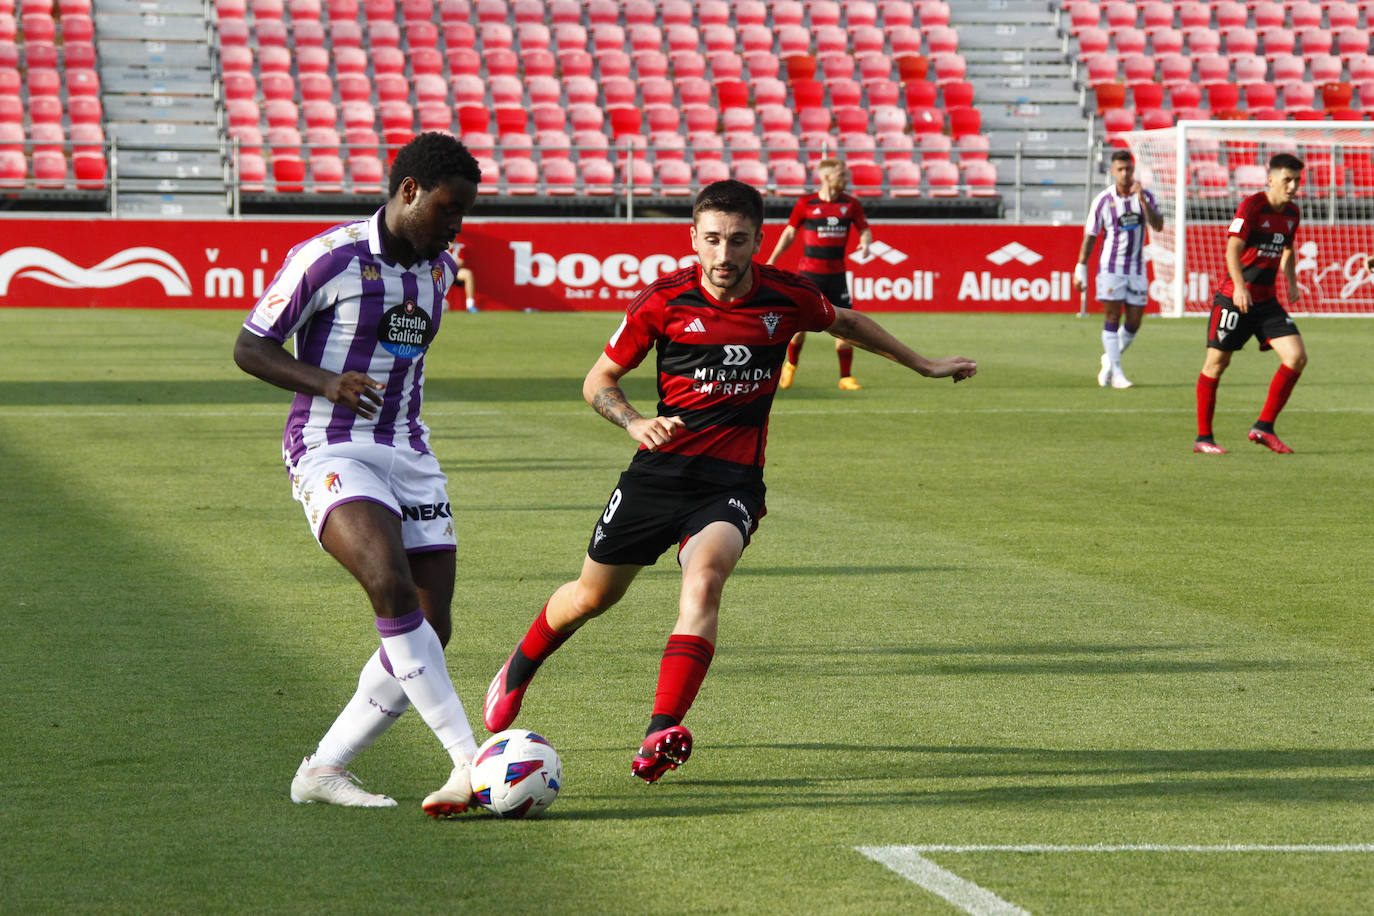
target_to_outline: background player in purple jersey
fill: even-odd
[[[363,667],[356,692],[311,755],[303,760],[291,784],[291,800],[365,807],[393,806],[392,798],[365,791],[346,767],[382,734],[413,704],[452,758],[449,780],[421,804],[434,817],[464,812],[471,802],[470,763],[477,744],[447,670],[443,649],[450,635],[456,542],[445,479],[428,445],[428,430],[419,418],[424,354],[442,318],[444,299],[457,269],[447,250],[475,201],[481,174],[475,159],[455,138],[426,132],[403,146],[391,167],[388,202],[369,220],[338,226],[295,247],[242,328],[233,351],[236,364],[254,376],[296,393],[284,438],[284,452],[293,487],[320,544],[355,577],[369,595],[381,644]],[[282,346],[294,335],[295,356]]]
[[[677,543],[682,580],[677,620],[665,647],[646,736],[632,762],[632,773],[650,783],[688,759],[693,736],[680,724],[698,692],[713,658],[722,590],[765,511],[762,473],[768,417],[789,338],[798,330],[826,330],[928,377],[970,378],[977,363],[964,357],[928,359],[901,343],[870,318],[848,309],[836,309],[811,283],[793,273],[752,262],[762,240],[763,205],[757,189],[731,179],[706,186],[695,201],[690,237],[700,263],[662,278],[640,294],[584,381],[583,396],[601,416],[623,428],[639,447],[595,525],[579,577],[556,590],[489,687],[484,717],[487,728],[497,732],[513,724],[534,671],[580,627],[618,602],[641,569]],[[644,416],[628,403],[619,380],[656,349],[660,400],[656,416]]]
[[[1110,160],[1111,184],[1094,198],[1091,204],[1073,278],[1074,287],[1080,291],[1086,288],[1087,262],[1098,236],[1103,239],[1094,291],[1104,310],[1101,367],[1097,377],[1099,386],[1133,387],[1121,368],[1121,356],[1130,345],[1139,329],[1148,300],[1147,278],[1144,259],[1146,224],[1153,232],[1163,229],[1163,220],[1154,197],[1134,178],[1134,160],[1127,150],[1116,150]]]
[[[858,247],[856,251],[860,258],[866,257],[873,239],[862,204],[846,192],[850,175],[846,162],[837,158],[826,158],[817,163],[819,187],[815,192],[798,199],[767,263],[773,265],[800,234],[804,248],[796,271],[817,285],[834,306],[845,308],[853,308],[844,261],[851,228],[858,233]],[[847,340],[837,338],[835,344],[839,367],[839,388],[856,392],[862,387],[852,374],[853,348]],[[779,384],[783,390],[791,386],[805,340],[806,331],[799,331],[791,341]]]
[[[1229,228],[1225,256],[1227,275],[1214,298],[1208,329],[1206,357],[1196,385],[1197,431],[1193,452],[1218,455],[1227,451],[1214,441],[1213,426],[1217,388],[1234,352],[1242,348],[1252,335],[1258,338],[1261,350],[1273,349],[1281,359],[1258,417],[1248,433],[1249,440],[1284,455],[1293,451],[1274,434],[1274,422],[1288,400],[1308,361],[1304,343],[1295,323],[1277,297],[1276,281],[1279,270],[1285,274],[1289,303],[1296,303],[1302,294],[1297,282],[1294,242],[1301,214],[1293,200],[1301,184],[1304,163],[1293,154],[1281,153],[1270,158],[1266,189],[1243,199]]]

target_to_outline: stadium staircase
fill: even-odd
[[[1091,173],[1095,184],[1096,163],[1088,163],[1093,141],[1084,122],[1082,90],[1075,84],[1073,68],[1062,50],[1058,15],[1051,5],[1039,0],[1003,0],[997,3],[952,3],[950,25],[958,29],[961,54],[967,62],[966,79],[973,84],[997,172],[1011,185],[1006,206],[1008,216],[1031,222],[1074,222],[1082,220],[1087,202],[1084,189]]]
[[[116,157],[112,174],[117,212],[126,217],[226,215],[228,202],[216,79],[211,57],[213,29],[202,0],[94,0],[95,35],[107,135],[115,142]]]

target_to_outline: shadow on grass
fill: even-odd
[[[806,743],[718,745],[709,749],[714,753],[740,752],[753,761],[778,752],[865,754],[875,767],[845,765],[844,772],[806,777],[744,777],[733,779],[696,779],[686,772],[668,774],[662,784],[645,789],[663,795],[649,803],[623,804],[626,794],[585,796],[603,806],[596,811],[565,810],[552,816],[572,820],[632,820],[656,817],[731,815],[781,808],[879,809],[889,805],[997,807],[1138,800],[1185,801],[1336,802],[1372,805],[1368,773],[1299,775],[1298,770],[1374,768],[1374,749],[1204,749],[1077,750],[1006,746],[857,745]],[[968,780],[1006,780],[1000,785],[968,786]],[[959,779],[958,787],[941,788],[931,783]]]
[[[10,381],[0,390],[0,407],[179,405],[280,404],[284,411],[292,394],[248,376],[204,379],[129,380],[116,378],[67,381],[58,380]],[[559,377],[489,378],[426,378],[425,403],[431,407],[454,402],[512,403],[544,401],[573,404],[581,402],[578,382]]]

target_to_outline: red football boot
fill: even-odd
[[[518,715],[529,681],[515,689],[507,689],[506,684],[507,674],[515,653],[510,657],[493,679],[486,694],[484,705],[484,723],[487,729],[494,733],[504,730],[510,727]]]
[[[632,762],[632,773],[649,783],[656,782],[664,773],[685,763],[691,754],[693,740],[691,733],[682,725],[676,725],[651,733],[645,738]]]
[[[1293,450],[1281,441],[1274,433],[1252,428],[1247,435],[1250,441],[1263,445],[1275,453],[1284,454],[1292,454]]]

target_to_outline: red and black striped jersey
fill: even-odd
[[[868,226],[862,206],[858,200],[848,194],[840,193],[830,202],[813,193],[798,200],[791,213],[788,226],[798,230],[803,249],[797,270],[808,273],[841,273],[845,270],[844,257],[851,226],[860,234]]]
[[[631,465],[635,470],[723,483],[761,480],[769,416],[788,342],[796,331],[825,331],[835,320],[835,310],[812,282],[791,272],[755,263],[751,290],[744,298],[721,303],[702,288],[699,264],[664,277],[645,289],[628,308],[625,318],[605,348],[605,355],[627,370],[638,366],[650,350],[657,349],[659,416],[680,416],[686,428],[655,452],[641,446]]]
[[[1261,191],[1242,200],[1228,231],[1228,238],[1235,235],[1246,243],[1241,255],[1242,275],[1251,296],[1256,302],[1276,298],[1275,281],[1284,248],[1294,248],[1294,240],[1300,220],[1300,209],[1290,201],[1280,210],[1274,210],[1269,203],[1266,193]],[[1228,272],[1219,290],[1220,295],[1230,298],[1234,294],[1234,285]]]

